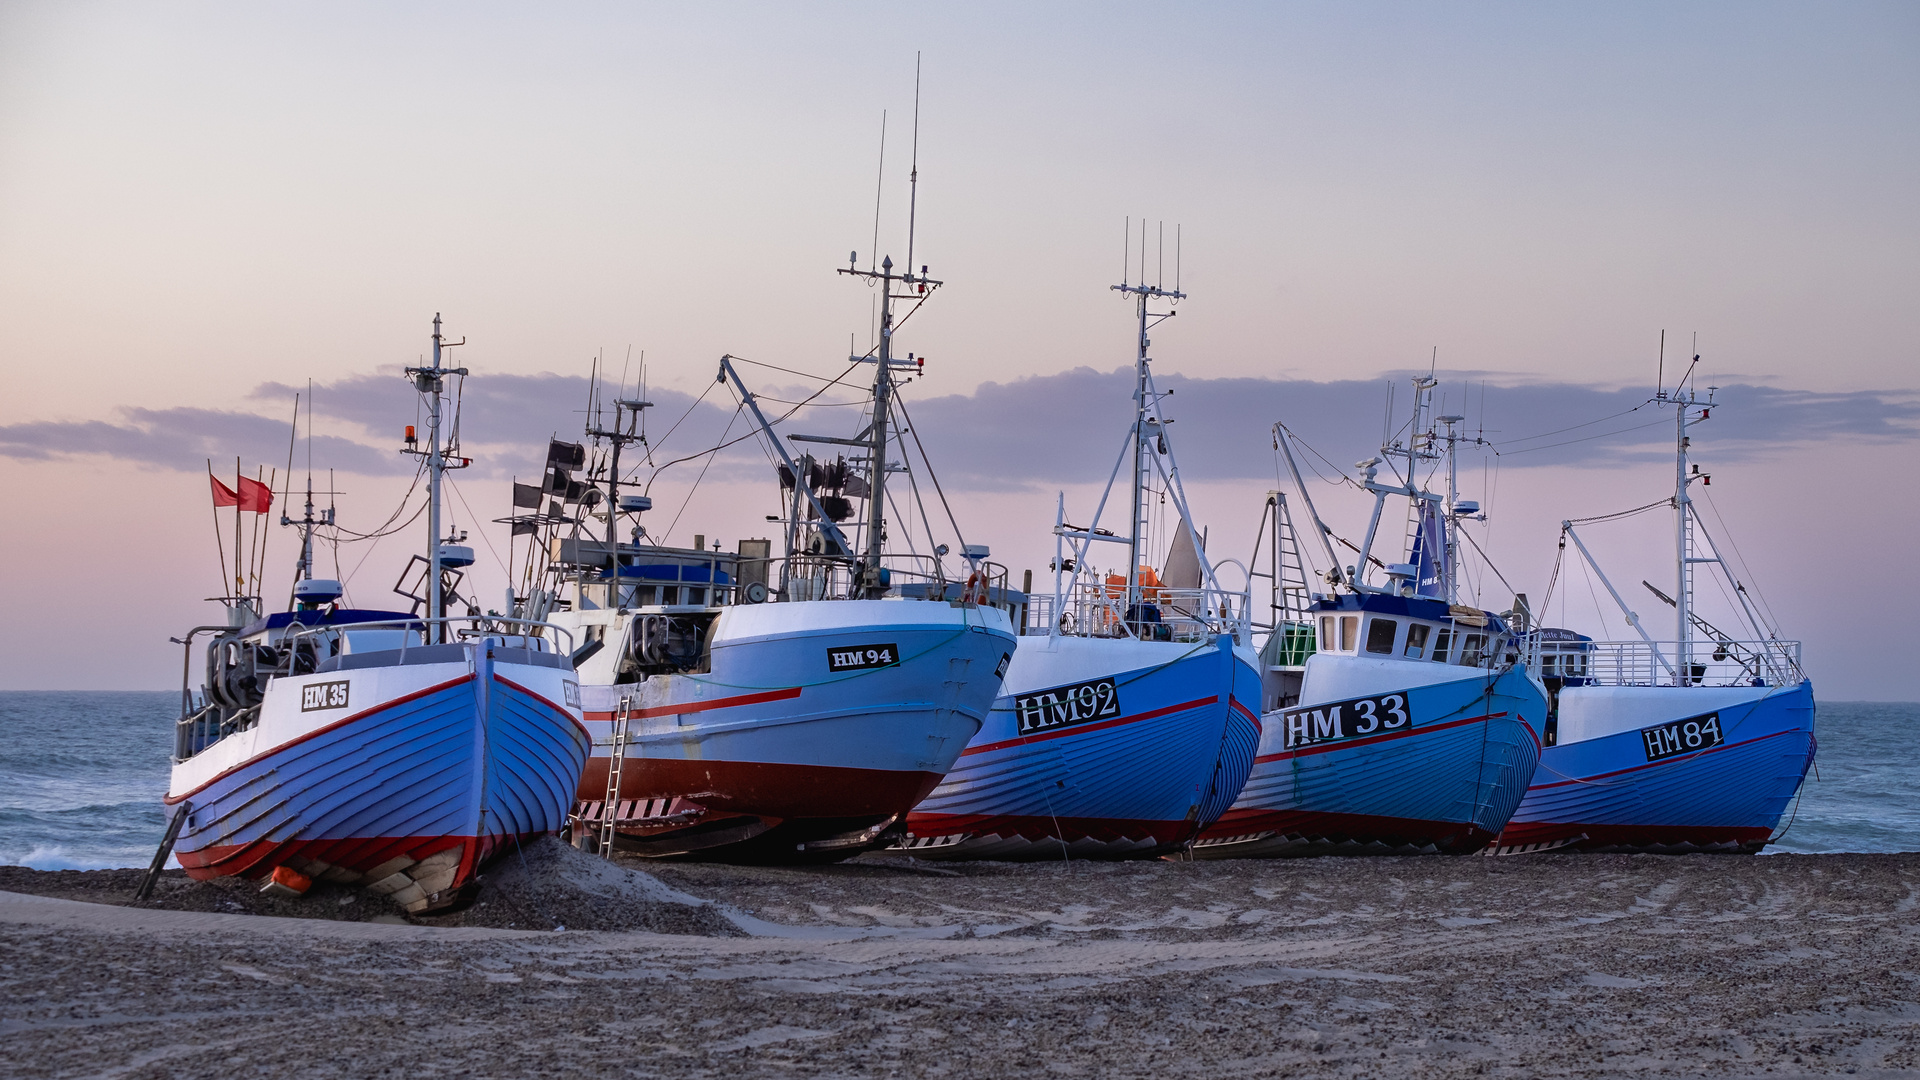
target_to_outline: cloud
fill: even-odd
[[[0,455],[25,460],[96,455],[146,466],[185,471],[201,470],[210,458],[218,472],[238,454],[248,474],[258,465],[284,465],[287,459],[290,417],[278,418],[249,413],[188,407],[164,409],[124,408],[115,411],[119,421],[41,421],[0,426]],[[337,436],[316,436],[312,444],[315,464],[346,472],[373,475],[413,472],[412,463],[397,454]]]
[[[1081,368],[908,404],[942,480],[958,487],[1103,481],[1114,469],[1130,419],[1132,379],[1130,369],[1102,372]],[[1412,389],[1401,380],[1306,381],[1245,378],[1207,379],[1169,375],[1158,379],[1159,388],[1173,392],[1161,405],[1176,453],[1188,477],[1231,480],[1275,477],[1270,429],[1279,420],[1340,469],[1372,454],[1407,423]],[[1436,412],[1464,415],[1468,434],[1483,434],[1505,467],[1614,463],[1665,456],[1672,441],[1672,409],[1648,403],[1649,391],[1542,382],[1502,384],[1444,382],[1435,397]],[[1920,394],[1902,391],[1818,393],[1744,384],[1719,388],[1710,421],[1693,431],[1697,452],[1724,460],[1747,460],[1789,446],[1840,438],[1881,442],[1904,441],[1920,437]]]
[[[1083,368],[1006,383],[986,383],[969,393],[916,399],[909,385],[901,397],[941,481],[955,490],[997,490],[1102,481],[1113,471],[1130,421],[1131,371]],[[1206,379],[1169,374],[1159,378],[1169,435],[1189,479],[1274,479],[1270,426],[1281,419],[1310,447],[1318,469],[1349,467],[1406,424],[1411,392],[1403,378],[1322,382],[1249,378]],[[1571,464],[1600,466],[1665,457],[1672,440],[1672,412],[1648,401],[1648,390],[1507,378],[1442,381],[1435,410],[1465,416],[1464,430],[1484,437],[1505,468]],[[285,462],[289,418],[238,411],[125,408],[112,421],[34,422],[0,426],[0,455],[31,460],[100,454],[153,467],[194,470],[239,454],[248,466]],[[1703,462],[1749,460],[1790,447],[1834,439],[1900,443],[1920,437],[1920,395],[1910,391],[1809,392],[1747,382],[1717,388],[1712,418],[1693,432]],[[552,374],[475,376],[459,389],[462,443],[482,477],[534,476],[541,470],[547,438],[578,439],[586,422],[587,378]],[[314,466],[367,475],[410,474],[413,462],[397,452],[404,425],[426,426],[420,399],[395,372],[363,374],[313,387]],[[664,464],[664,479],[684,482],[704,466],[713,480],[766,477],[766,452],[754,435],[725,450],[710,466],[701,452],[750,430],[730,390],[714,384],[701,398],[674,390],[650,390],[646,448],[629,448],[622,464],[637,464],[641,483]],[[781,431],[853,436],[861,423],[858,407],[791,407],[806,391],[753,384],[768,396],[762,407],[774,418],[795,411]],[[269,382],[251,393],[255,401],[290,404],[296,388]]]

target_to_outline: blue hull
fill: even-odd
[[[1196,856],[1241,857],[1376,851],[1434,850],[1455,853],[1474,851],[1494,840],[1520,803],[1540,759],[1540,734],[1547,703],[1537,684],[1517,669],[1498,674],[1468,671],[1469,678],[1410,687],[1373,687],[1374,696],[1403,695],[1413,720],[1404,730],[1359,734],[1352,714],[1338,737],[1318,741],[1286,730],[1286,711],[1267,714],[1260,755],[1238,801],[1194,848]],[[1341,663],[1341,658],[1314,657],[1314,662]],[[1312,694],[1315,680],[1310,666],[1306,689]]]
[[[1001,696],[985,724],[940,785],[908,816],[909,849],[925,857],[1059,858],[1063,851],[1088,858],[1154,855],[1189,843],[1232,804],[1253,765],[1261,724],[1249,705],[1259,702],[1259,678],[1253,666],[1223,635],[1207,643],[1183,644],[1083,638],[1021,638]],[[1020,700],[1054,688],[1097,686],[1110,680],[1112,703],[1075,714],[1020,707]]]
[[[524,687],[483,658],[469,671],[464,664],[437,664],[433,673],[411,668],[432,684],[282,740],[272,737],[278,726],[295,727],[301,684],[342,679],[338,672],[278,680],[263,711],[255,744],[273,743],[167,802],[191,804],[174,852],[194,878],[266,874],[283,865],[310,876],[342,881],[381,880],[431,859],[430,873],[413,875],[430,893],[457,890],[500,843],[563,828],[589,747],[585,730],[565,708]]]
[[[1622,687],[1584,692],[1604,693],[1630,707],[1645,703],[1661,714],[1642,717],[1648,727],[1710,710],[1718,716],[1723,742],[1718,746],[1650,761],[1648,745],[1640,726],[1546,748],[1533,786],[1498,841],[1503,849],[1757,850],[1769,841],[1810,767],[1816,748],[1814,704],[1810,682],[1782,689],[1753,690],[1746,700],[1723,704],[1713,698],[1738,691],[1689,688]],[[1562,690],[1562,714],[1580,707],[1583,688]]]

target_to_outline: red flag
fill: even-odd
[[[237,506],[239,510],[263,514],[268,513],[272,503],[273,494],[268,486],[256,480],[237,476],[239,489],[237,493],[209,474],[213,501],[215,507]]]

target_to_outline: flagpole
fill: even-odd
[[[244,587],[242,575],[241,534],[241,513],[238,495],[242,489],[241,468],[241,459],[236,455],[235,516],[235,532],[236,558],[234,570],[234,600],[236,609],[241,602],[241,596]]]
[[[216,498],[212,505],[213,523],[215,531],[218,559],[219,577],[224,578],[226,570],[224,551],[224,540],[218,518],[218,502]],[[211,470],[211,461],[207,458],[207,473],[210,481],[210,485],[217,484],[217,480]]]

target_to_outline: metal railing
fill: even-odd
[[[397,663],[405,665],[408,649],[426,649],[429,627],[446,627],[439,636],[455,638],[446,644],[480,643],[490,638],[508,646],[551,652],[572,658],[574,637],[568,629],[540,621],[496,616],[452,616],[432,619],[420,617],[308,627],[296,621],[284,628],[277,643],[270,646],[275,663],[252,669],[262,695],[270,679],[314,673],[326,661],[342,654],[343,638],[365,630],[400,630],[398,649],[362,650],[367,652],[398,651]],[[191,632],[182,644],[189,652],[189,663],[183,666],[182,713],[176,723],[174,761],[184,761],[230,735],[253,727],[259,720],[261,701],[236,708],[213,699],[211,693],[194,694],[188,687],[191,642],[197,634],[216,628],[200,627]],[[207,648],[224,648],[234,641],[224,635],[209,642]]]
[[[1522,660],[1536,677],[1563,679],[1569,685],[1629,686],[1794,686],[1804,679],[1801,642],[1781,640],[1724,640],[1690,641],[1684,648],[1679,642],[1609,641],[1582,643],[1576,648],[1559,643],[1526,643]]]
[[[1249,633],[1250,590],[1184,589],[1150,586],[1139,589],[1140,603],[1128,606],[1125,587],[1081,580],[1070,585],[1059,598],[1037,592],[1030,597],[1025,630],[1027,635],[1047,635],[1057,631],[1060,635],[1196,642],[1224,632],[1244,641]]]

